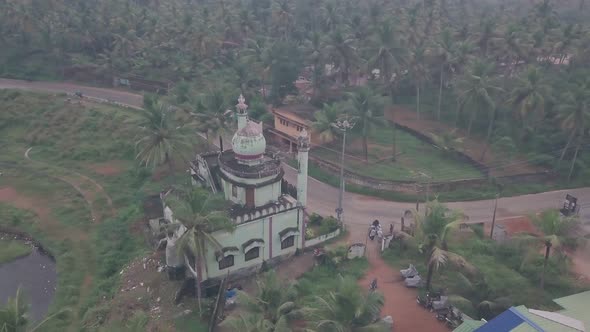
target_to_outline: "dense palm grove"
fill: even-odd
[[[436,95],[436,116],[463,122],[471,132],[472,126],[487,128],[487,139],[509,136],[512,142],[501,141],[504,146],[513,144],[537,149],[549,156],[556,155],[557,141],[579,152],[583,145],[587,114],[587,84],[583,71],[590,51],[587,27],[574,22],[583,20],[583,4],[560,4],[569,14],[567,19],[560,19],[550,1],[508,3],[504,1],[477,5],[464,1],[335,1],[138,1],[132,2],[109,0],[91,2],[57,1],[6,2],[1,3],[2,68],[4,72],[33,77],[43,75],[53,77],[66,67],[92,64],[96,74],[135,73],[154,78],[214,84],[245,90],[271,83],[272,98],[276,102],[294,89],[293,82],[305,68],[309,69],[316,99],[321,99],[321,91],[333,83],[329,78],[346,85],[359,76],[380,68],[381,87],[394,98],[412,91],[416,98],[416,111],[420,112],[420,95]],[[338,74],[336,78],[327,76],[325,64],[333,65]],[[180,85],[180,102],[184,101],[187,88]],[[518,126],[510,126],[513,117],[519,120]],[[455,107],[443,97],[458,101]],[[557,133],[560,126],[567,134]],[[578,15],[570,13],[581,8]]]
[[[293,83],[302,73],[311,80],[313,88],[312,101],[319,105],[332,99],[334,87],[356,85],[360,77],[373,77],[374,89],[396,102],[412,100],[418,114],[429,112],[438,119],[459,125],[489,141],[493,147],[507,153],[525,153],[528,161],[556,168],[565,176],[578,175],[586,168],[583,159],[590,117],[588,67],[590,56],[590,34],[585,20],[588,16],[584,1],[488,1],[474,2],[458,0],[391,1],[307,0],[139,1],[102,0],[90,2],[61,0],[20,2],[5,0],[0,2],[0,72],[5,76],[32,78],[58,78],[70,70],[91,71],[94,77],[109,78],[113,75],[137,74],[149,78],[175,82],[175,103],[208,108],[207,103],[197,103],[194,97],[200,93],[218,94],[208,99],[212,108],[225,109],[230,103],[229,96],[241,90],[253,103],[255,116],[262,117],[264,106],[257,96],[269,92],[269,101],[280,103],[285,95],[297,92]]]
[[[557,170],[563,177],[581,184],[590,181],[589,155],[590,109],[590,14],[584,0],[467,1],[463,0],[177,0],[0,0],[0,76],[30,79],[61,79],[80,76],[107,83],[114,76],[138,75],[148,79],[174,82],[174,87],[163,101],[146,95],[136,156],[144,164],[168,163],[171,173],[177,148],[189,146],[192,125],[207,135],[216,135],[232,126],[227,112],[239,92],[246,96],[252,116],[261,120],[268,119],[266,104],[280,104],[299,92],[294,83],[301,75],[311,82],[311,96],[294,101],[312,103],[320,107],[315,124],[321,140],[330,141],[337,133],[332,125],[345,109],[357,118],[357,128],[363,138],[364,160],[368,160],[367,132],[383,123],[383,108],[393,104],[411,105],[418,117],[432,118],[465,130],[468,135],[488,142],[489,149],[520,157],[511,163],[531,162]],[[284,331],[285,326],[305,321],[318,331],[356,331],[372,327],[384,300],[377,292],[364,296],[347,264],[342,253],[329,256],[328,267],[317,268],[296,284],[281,284],[273,273],[259,279],[257,297],[245,297],[245,312],[224,323],[228,326],[247,331]],[[402,238],[399,242],[400,253],[413,243],[428,255],[425,265],[429,288],[439,266],[456,261],[468,265],[463,257],[478,251],[446,242],[447,234],[459,222],[445,216],[447,210],[433,203],[415,237]],[[486,242],[478,249],[486,255],[493,250],[499,261],[514,256],[510,263],[530,279],[544,287],[546,269],[549,289],[557,289],[558,267],[546,257],[540,264],[526,269],[514,253]],[[26,331],[26,307],[19,297],[0,310],[0,331]],[[490,283],[476,284],[464,294],[474,308],[505,296]],[[185,241],[201,242],[211,225],[201,206],[187,212],[194,220]],[[566,237],[549,215],[542,215],[539,223],[545,224],[543,245],[557,251],[557,236]],[[169,102],[188,110],[194,120],[181,127],[163,102]],[[434,138],[445,149],[463,139],[453,131]],[[490,265],[478,257],[466,257],[480,268]],[[133,322],[139,332],[147,322],[140,315]],[[49,317],[67,316],[68,309]],[[194,252],[198,260],[204,253]],[[409,258],[424,260],[424,255]],[[334,281],[337,273],[345,275]],[[471,277],[481,283],[480,276]],[[349,99],[345,105],[339,99]]]

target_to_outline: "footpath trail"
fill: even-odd
[[[403,282],[400,272],[395,270],[382,259],[379,250],[379,242],[374,242],[370,241],[367,245],[367,255],[370,266],[366,274],[359,282],[361,289],[368,290],[369,283],[376,277],[378,281],[378,291],[384,295],[385,302],[381,312],[381,317],[390,316],[393,318],[393,331],[406,332],[422,331],[427,332],[448,332],[449,330],[445,325],[437,320],[433,314],[416,303],[417,292],[413,289],[406,288]]]
[[[87,204],[92,217],[92,221],[97,223],[108,217],[116,215],[111,198],[100,184],[94,180],[78,172],[32,159],[30,155],[32,148],[26,150],[24,155],[26,159],[40,167],[52,170],[57,175],[51,175],[47,172],[47,176],[53,177],[68,184],[78,192],[84,199]],[[101,205],[100,198],[106,200],[106,207]]]

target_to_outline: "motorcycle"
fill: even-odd
[[[431,309],[432,307],[433,301],[439,300],[440,299],[440,295],[436,293],[433,293],[427,292],[424,297],[418,296],[417,297],[417,302],[420,306],[421,305],[427,309]]]
[[[425,297],[417,296],[416,300],[418,304],[426,308],[426,309],[430,309],[432,305],[432,300],[427,296]]]
[[[373,279],[369,286],[369,290],[371,291],[375,291],[377,288],[377,279],[375,279],[377,278]]]
[[[446,320],[449,315],[450,310],[448,309],[449,308],[445,309],[437,311],[435,316],[437,320],[444,322],[446,322]]]
[[[445,319],[446,321],[446,325],[451,328],[454,329],[456,328],[463,323],[463,320],[462,313],[454,308],[451,309]]]

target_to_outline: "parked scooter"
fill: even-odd
[[[375,277],[370,284],[369,286],[369,290],[372,292],[376,290],[377,288],[377,280]]]
[[[421,305],[427,309],[431,309],[432,307],[433,301],[440,300],[440,295],[439,293],[435,293],[427,292],[423,297],[419,295],[416,299],[418,304]]]
[[[418,304],[426,308],[426,309],[430,309],[432,305],[432,301],[428,296],[424,296],[426,297],[417,296],[416,300]]]
[[[463,320],[462,313],[458,310],[454,308],[450,310],[446,318],[446,325],[451,328],[454,329],[456,328],[463,323]]]
[[[445,308],[447,309],[444,309],[437,311],[435,316],[437,320],[444,322],[446,322],[446,320],[449,315],[451,309],[449,308]]]

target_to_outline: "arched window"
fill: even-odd
[[[245,255],[245,261],[247,261],[258,258],[260,254],[260,247],[255,247],[246,252]]]
[[[227,256],[226,256],[222,259],[219,262],[219,270],[225,269],[230,267],[234,265],[234,255],[229,255]]]
[[[295,238],[295,236],[293,235],[290,236],[284,239],[281,243],[281,249],[285,249],[294,246]]]

